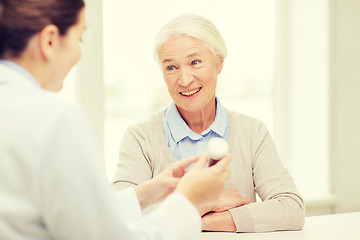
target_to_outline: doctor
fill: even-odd
[[[59,91],[62,87],[64,77],[79,59],[81,54],[80,44],[82,34],[86,26],[84,0],[0,0],[0,167],[0,239],[176,239],[198,239],[201,228],[201,208],[217,197],[230,173],[225,169],[229,162],[229,157],[207,170],[202,170],[208,160],[203,156],[189,158],[173,164],[156,177],[134,188],[129,188],[115,194],[108,183],[101,165],[101,159],[88,123],[81,108],[66,103],[48,96],[45,90]],[[157,210],[146,216],[141,216],[141,210],[151,204],[159,202],[165,199]],[[195,168],[185,174],[187,166],[196,162]]]

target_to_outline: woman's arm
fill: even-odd
[[[121,142],[120,147],[119,158],[115,174],[115,177],[113,182],[113,186],[115,190],[120,190],[124,189],[128,187],[134,187],[151,179],[153,176],[151,168],[151,160],[149,157],[149,151],[146,146],[149,146],[148,140],[138,128],[130,126],[126,131]]]
[[[282,163],[277,152],[275,145],[269,133],[263,124],[259,124],[253,131],[250,138],[253,183],[256,192],[262,201],[235,208],[229,210],[234,220],[238,232],[261,232],[283,230],[298,230],[302,228],[305,220],[305,208],[303,200],[298,193],[293,180],[291,176]]]
[[[233,189],[229,189],[222,191],[222,192],[219,197],[214,201],[210,202],[202,209],[201,213],[204,213],[201,215],[206,215],[207,213],[214,212],[222,212],[237,207],[251,203],[251,201],[240,196],[237,190]]]

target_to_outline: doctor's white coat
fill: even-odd
[[[32,79],[13,68],[0,63],[0,239],[60,239],[64,240],[69,239],[79,240],[86,239],[124,239],[128,240],[135,239],[199,239],[201,227],[200,217],[193,205],[182,194],[171,194],[158,209],[149,215],[143,216],[134,190],[130,188],[117,194],[109,186],[94,137],[81,108],[51,97]]]

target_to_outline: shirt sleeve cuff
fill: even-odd
[[[115,193],[117,201],[119,204],[119,209],[124,217],[126,219],[130,221],[135,221],[139,220],[142,216],[142,211],[134,188],[133,187],[129,187],[127,188],[122,190]]]
[[[158,207],[158,208],[148,215],[146,217],[157,219],[162,219],[161,223],[162,227],[160,228],[166,231],[166,236],[171,238],[178,239],[199,239],[202,228],[201,223],[201,217],[198,211],[192,203],[183,195],[179,193],[173,193],[166,198]]]

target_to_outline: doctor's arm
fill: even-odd
[[[88,122],[84,120],[84,115],[74,111],[58,117],[49,131],[49,138],[44,148],[48,150],[44,155],[43,165],[41,171],[41,180],[39,184],[42,189],[41,193],[38,197],[44,224],[53,238],[66,240],[71,239],[145,239],[149,240],[162,239],[198,239],[200,232],[201,225],[199,213],[192,203],[181,193],[172,194],[153,212],[146,216],[142,216],[141,209],[134,189],[130,188],[118,195],[112,190],[107,180],[104,167],[93,135]]]
[[[153,240],[178,239],[198,239],[201,229],[201,218],[198,210],[209,201],[213,201],[222,190],[229,173],[226,169],[229,159],[223,163],[202,171],[202,167],[207,163],[207,158],[199,158],[195,167],[190,171],[182,176],[175,189],[154,211],[142,217],[140,204],[147,204],[140,199],[145,199],[149,192],[141,194],[135,188],[130,188],[117,194],[113,191],[108,183],[102,161],[88,123],[83,116],[76,113],[58,117],[49,134],[49,140],[45,146],[48,150],[44,156],[44,163],[41,174],[43,180],[41,181],[42,193],[39,197],[39,202],[46,227],[54,238],[61,239],[141,239]],[[182,172],[175,168],[163,175],[175,175]],[[153,200],[160,200],[164,195],[155,193]],[[157,190],[156,187],[150,189]]]

